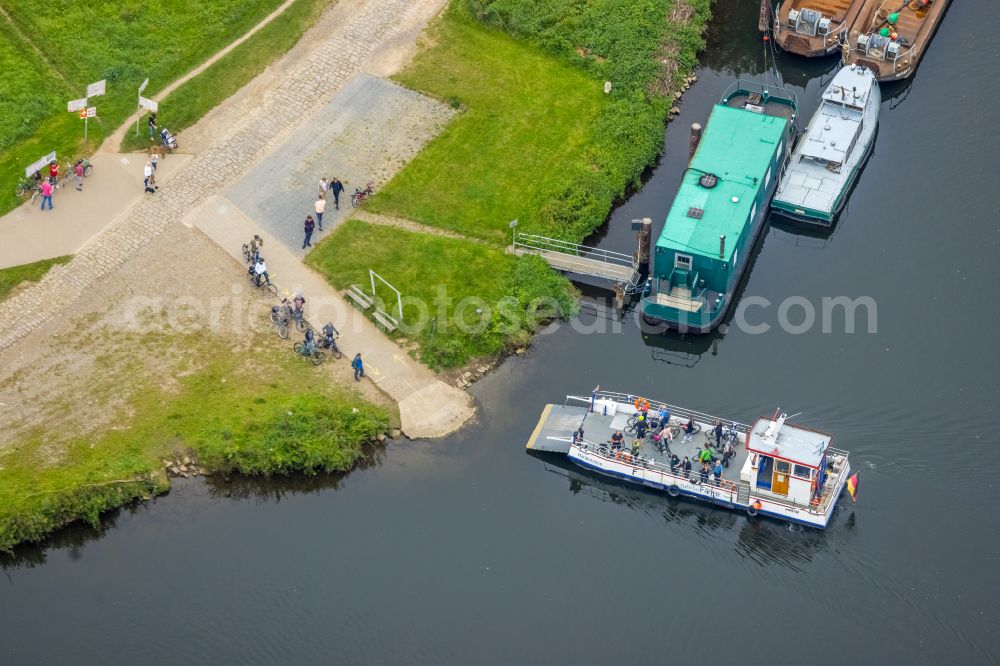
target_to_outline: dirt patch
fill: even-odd
[[[292,340],[281,340],[274,335],[267,320],[271,302],[244,282],[243,267],[199,231],[178,225],[170,227],[155,245],[140,250],[119,271],[93,285],[91,298],[82,299],[0,355],[0,402],[6,427],[0,430],[0,466],[3,450],[27,438],[44,435],[43,460],[52,463],[59,461],[65,442],[109,429],[129,427],[132,400],[143,391],[178,391],[180,379],[197,371],[220,347],[246,353],[245,368],[253,369],[255,350],[290,349]],[[329,362],[317,368],[331,383],[359,390],[365,398],[395,413],[395,405],[369,382],[353,383],[347,360]]]

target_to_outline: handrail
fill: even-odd
[[[750,426],[730,419],[723,418],[673,405],[667,403],[646,398],[650,402],[650,411],[658,411],[665,409],[673,415],[679,415],[702,423],[711,424],[718,420],[724,424],[732,424],[740,433],[747,434],[751,430]],[[595,391],[593,397],[610,399],[616,402],[631,405],[642,396],[610,391]],[[567,396],[567,400],[573,400],[590,403],[591,397]]]
[[[629,464],[634,467],[640,467],[658,472],[675,479],[691,483],[695,483],[689,477],[685,477],[672,471],[669,467],[651,458],[644,458],[632,455],[626,450],[623,451],[630,456],[627,461],[608,454],[610,450],[609,445],[594,442],[585,439],[576,441],[576,446],[582,450],[612,461]],[[706,484],[723,490],[733,495],[738,491],[738,483],[725,479],[720,479],[717,486],[713,479]]]
[[[533,250],[558,252],[625,266],[634,267],[636,263],[633,255],[587,246],[558,239],[517,232],[514,237],[513,242],[514,247],[522,247]]]
[[[728,87],[721,98],[723,103],[725,103],[740,91],[753,92],[758,92],[770,98],[784,99],[797,108],[797,97],[793,90],[777,85],[771,85],[751,80],[738,79]]]

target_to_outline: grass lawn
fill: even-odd
[[[577,307],[572,287],[537,257],[517,258],[489,245],[417,233],[351,220],[340,226],[308,255],[305,261],[323,274],[332,285],[341,290],[355,284],[370,289],[369,269],[373,269],[403,293],[403,322],[393,337],[403,337],[416,344],[416,355],[429,366],[439,369],[460,366],[477,357],[495,355],[515,347],[527,345],[536,325],[548,319],[575,314]],[[394,314],[397,297],[386,288],[378,288],[377,296],[384,301],[384,310]]]
[[[193,125],[209,111],[235,93],[259,74],[271,63],[294,46],[302,35],[331,3],[331,0],[298,0],[278,17],[205,71],[176,90],[160,103],[157,119],[159,124],[176,133]],[[138,139],[134,132],[127,133],[122,146],[123,151],[145,149],[149,144],[145,115],[140,124]]]
[[[0,214],[18,205],[12,191],[25,166],[55,149],[62,160],[90,151],[135,111],[137,88],[144,78],[150,78],[147,97],[168,84],[244,33],[281,4],[281,0],[214,0],[208,3],[193,3],[182,0],[155,2],[98,0],[42,6],[27,0],[4,0],[3,7],[15,25],[0,15],[0,60],[4,65],[4,76],[0,78],[0,165]],[[82,122],[76,114],[66,113],[66,101],[84,96],[87,84],[106,78],[107,94],[91,99],[99,115],[89,123],[90,149],[82,146]],[[35,45],[44,54],[40,57],[29,44]],[[298,0],[312,6],[315,0]]]
[[[53,265],[65,264],[72,258],[70,255],[8,268],[0,270],[0,300],[4,299],[16,287],[23,282],[37,282],[46,274]]]
[[[455,3],[430,27],[429,40],[434,46],[420,51],[412,63],[396,78],[404,85],[461,106],[464,111],[369,203],[374,211],[398,215],[502,244],[509,238],[508,221],[519,218],[522,230],[539,229],[538,210],[580,172],[590,169],[586,151],[593,123],[605,103],[601,82],[572,66],[501,33],[478,25]]]
[[[340,471],[350,469],[361,454],[361,447],[389,426],[388,414],[351,391],[331,386],[329,375],[291,355],[286,345],[267,345],[247,354],[230,350],[228,343],[213,339],[199,342],[169,341],[169,345],[199,344],[206,346],[187,370],[178,374],[178,387],[165,392],[153,379],[143,379],[142,365],[136,365],[130,375],[149,384],[136,392],[121,422],[95,436],[61,441],[58,433],[39,433],[0,453],[0,549],[9,549],[20,541],[37,540],[58,527],[81,518],[96,523],[101,512],[167,490],[161,459],[192,450],[202,466],[214,471],[253,474],[284,474],[294,472]],[[137,334],[130,344],[147,349],[163,342],[162,336],[146,340]],[[115,355],[103,362],[133,364]],[[94,399],[102,399],[104,389],[97,385]]]

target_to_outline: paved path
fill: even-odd
[[[0,269],[76,253],[115,221],[116,217],[145,196],[143,192],[143,170],[147,157],[142,154],[118,154],[99,152],[91,160],[94,166],[91,176],[84,179],[83,191],[76,191],[73,178],[66,182],[67,187],[58,189],[53,199],[53,210],[40,211],[40,200],[20,206],[0,219]],[[162,159],[157,170],[157,180],[163,186],[192,156],[175,154]]]
[[[388,180],[404,163],[412,159],[427,142],[441,131],[455,113],[448,106],[387,80],[360,73],[347,80],[332,100],[311,117],[284,143],[250,170],[225,193],[241,210],[301,256],[304,217],[313,213],[320,177],[339,177],[345,184],[340,210],[335,210],[331,197],[324,215],[324,232],[314,232],[314,243],[351,214],[350,193],[370,180],[378,187]]]
[[[414,28],[413,15],[429,19],[428,6],[441,7],[441,0],[353,0],[349,12],[327,11],[314,28],[325,36],[312,51],[284,73],[283,79],[247,109],[243,119],[173,175],[157,194],[141,200],[117,218],[115,224],[81,250],[62,270],[50,272],[37,284],[0,303],[0,351],[5,350],[87,292],[96,280],[117,270],[139,248],[153,241],[167,228],[231,185],[240,175],[293,135],[301,123],[322,107],[383,47],[398,48],[400,34],[411,34]],[[405,376],[417,378],[412,394],[422,398],[399,405],[405,429],[409,434],[443,434],[457,426],[452,419],[461,413],[463,420],[471,414],[467,395],[446,389],[427,369],[410,362],[415,371]],[[374,332],[358,341],[365,349],[389,342]],[[389,387],[403,371],[379,368],[388,377],[380,382]],[[422,406],[435,405],[433,414],[419,413]]]

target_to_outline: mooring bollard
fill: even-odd
[[[702,126],[698,123],[693,123],[691,127],[691,131],[689,149],[689,162],[693,157],[701,140],[702,130]]]

